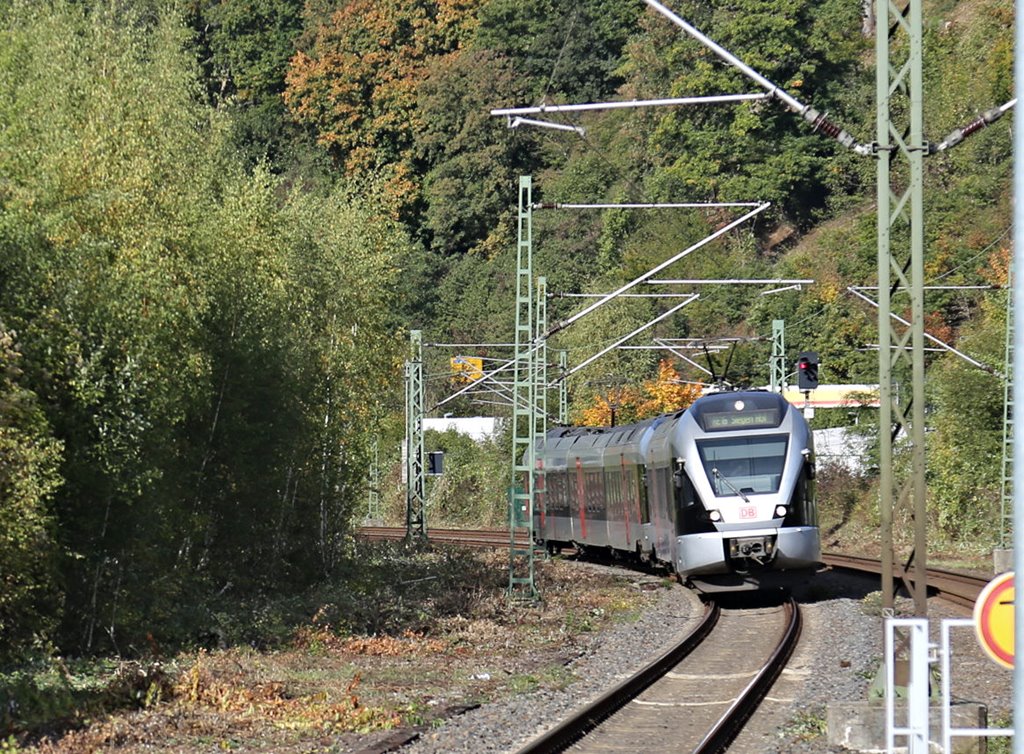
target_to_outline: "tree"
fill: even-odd
[[[582,102],[602,99],[613,93],[621,81],[619,70],[622,51],[642,11],[642,5],[605,0],[586,0],[579,2],[564,0],[544,0],[532,3],[522,3],[515,0],[491,0],[480,9],[480,23],[473,42],[474,48],[491,50],[513,60],[518,74],[530,83],[529,100],[568,101]]]
[[[1002,379],[965,362],[955,355],[946,354],[931,367],[928,381],[929,397],[935,409],[930,423],[934,430],[929,439],[928,485],[938,525],[948,534],[954,536],[970,533],[987,533],[997,539],[998,527],[993,527],[992,522],[998,520],[1000,463],[1003,456],[1003,388]],[[1007,302],[1001,293],[991,295],[983,303],[981,316],[966,326],[957,347],[985,363],[996,366],[1002,371],[1006,326]],[[1006,248],[993,252],[989,260],[993,281],[1005,284],[1010,255]]]
[[[285,75],[289,61],[295,52],[295,41],[302,28],[302,0],[202,0],[194,5],[193,27],[197,30],[209,94],[212,102],[225,105],[232,110],[233,140],[251,165],[264,158],[276,163],[294,158],[293,151],[300,148],[302,136],[290,121],[284,103]]]
[[[500,235],[502,223],[513,220],[510,197],[514,197],[519,175],[528,173],[537,166],[536,141],[531,134],[508,129],[505,123],[489,114],[490,110],[518,100],[523,96],[523,82],[516,79],[508,60],[489,51],[458,51],[432,59],[417,93],[418,126],[414,133],[416,165],[423,176],[423,207],[421,232],[434,252],[444,257],[458,256],[492,244]]]
[[[210,621],[219,599],[308,584],[334,568],[361,483],[369,407],[386,388],[395,364],[391,296],[408,240],[380,203],[378,186],[340,187],[330,193],[293,189],[263,166],[251,171],[232,145],[230,120],[203,103],[186,25],[176,14],[142,18],[120,7],[17,3],[4,8],[0,73],[7,83],[0,111],[0,318],[21,335],[18,387],[35,393],[56,442],[47,443],[42,422],[35,456],[17,452],[32,435],[6,436],[23,509],[53,495],[52,515],[65,620],[57,638],[67,651],[125,650],[147,633],[179,641]],[[62,443],[61,488],[46,474]]]
[[[59,468],[62,446],[53,436],[33,392],[20,385],[24,378],[15,334],[0,323],[0,572],[5,575],[0,581],[0,663],[7,663],[22,657],[33,643],[46,644],[59,613],[55,580],[57,553],[53,529],[54,517],[49,505],[61,482]]]
[[[447,0],[432,2],[425,0],[390,0],[384,3],[367,0],[350,0],[331,13],[313,13],[299,49],[292,60],[286,78],[285,102],[296,119],[315,128],[319,142],[329,147],[350,176],[381,170],[386,177],[388,190],[400,207],[416,200],[418,185],[411,161],[413,136],[420,124],[415,97],[431,58],[454,51],[469,33],[475,1]]]
[[[663,359],[659,361],[657,378],[644,382],[645,400],[637,407],[638,414],[642,419],[687,408],[691,404],[702,394],[702,387],[698,384],[682,382],[678,371],[670,360]]]
[[[797,117],[772,101],[736,105],[680,108],[660,117],[647,142],[658,168],[650,184],[657,195],[719,201],[769,200],[783,207],[785,213],[804,228],[824,205],[827,160],[835,151],[833,142],[809,131]],[[803,0],[743,0],[738,3],[683,3],[674,10],[765,76],[824,110],[841,80],[857,63],[864,41],[842,30],[856,28],[858,7],[831,0],[824,4]],[[625,72],[637,91],[646,96],[688,96],[747,92],[757,88],[735,70],[719,63],[714,54],[677,30],[670,34],[652,29],[653,33],[636,37]],[[669,23],[661,18],[643,21],[646,26]]]
[[[641,389],[619,382],[610,381],[604,386],[594,382],[591,401],[580,412],[580,424],[587,426],[605,426],[629,423],[685,409],[702,394],[702,387],[697,384],[683,382],[671,361],[662,358],[658,365],[658,374],[656,378],[644,381]]]

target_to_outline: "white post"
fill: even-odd
[[[924,618],[904,619],[888,618],[885,623],[886,702],[886,749],[890,752],[895,751],[895,737],[907,736],[907,751],[911,754],[928,754],[929,726],[929,661],[928,620]],[[896,662],[894,640],[896,628],[906,628],[910,641],[910,664],[907,691],[908,713],[906,726],[897,725],[895,719],[895,666]]]
[[[1013,130],[1014,174],[1014,228],[1013,287],[1011,293],[1014,303],[1014,333],[1024,333],[1024,246],[1024,166],[1024,127],[1015,126]],[[1024,441],[1014,442],[1013,455],[1013,559],[1015,573],[1024,574],[1024,506],[1019,498],[1024,491]],[[1013,679],[1013,716],[1015,732],[1013,750],[1014,754],[1024,754],[1024,734],[1019,733],[1024,723],[1024,667],[1015,663]],[[1015,26],[1015,56],[1014,67],[1015,99],[1024,101],[1024,13],[1017,7]],[[1014,646],[1024,646],[1024,600],[1014,600]],[[1012,374],[1015,379],[1024,374],[1024,348],[1016,347],[1014,351]],[[1024,439],[1024,430],[1020,428],[1021,414],[1014,412],[1014,437]]]
[[[974,630],[975,624],[974,619],[942,619],[941,627],[942,717],[942,743],[944,752],[953,752],[952,739],[957,736],[962,737],[1012,736],[1014,732],[1012,728],[980,728],[974,727],[964,728],[952,727],[952,703],[951,686],[953,647],[951,639],[951,628],[958,627]]]

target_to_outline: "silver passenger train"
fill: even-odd
[[[569,545],[590,549],[612,549],[669,565],[681,580],[705,592],[759,589],[787,586],[807,578],[820,564],[820,544],[815,495],[815,462],[812,433],[800,412],[777,394],[761,391],[706,394],[685,410],[630,425],[606,428],[561,428],[549,432],[537,454],[544,473],[534,513],[536,537],[554,551]]]

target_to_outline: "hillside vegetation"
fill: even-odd
[[[769,211],[664,271],[677,278],[814,278],[815,285],[766,297],[751,287],[701,286],[701,298],[651,331],[662,337],[768,337],[773,319],[785,319],[790,351],[817,350],[825,383],[876,383],[876,313],[845,290],[876,282],[874,162],[845,150],[772,102],[599,112],[562,121],[585,127],[586,135],[517,127],[489,115],[493,107],[750,92],[753,86],[640,2],[613,0],[199,0],[174,6],[153,0],[0,1],[0,583],[0,664],[17,664],[32,654],[144,653],[151,644],[186,645],[219,630],[226,616],[340,577],[353,527],[365,511],[366,471],[374,438],[390,466],[402,432],[401,366],[409,329],[423,329],[426,342],[505,343],[513,328],[518,175],[533,175],[536,202],[772,202]],[[836,0],[675,0],[673,9],[741,58],[867,142],[874,132],[872,41],[863,35],[859,4]],[[931,355],[929,378],[929,485],[936,535],[986,548],[996,537],[1003,382],[949,355]],[[926,269],[931,284],[1005,284],[1009,257],[1011,147],[1008,118],[926,163]],[[555,293],[608,292],[735,218],[733,210],[616,210],[536,211],[534,269]],[[926,5],[926,131],[933,141],[1011,96],[1013,4],[1008,0],[944,0]],[[1006,299],[1004,291],[929,292],[927,331],[1002,371]],[[502,520],[506,480],[494,455],[447,438],[469,464],[436,509],[451,521]],[[587,421],[613,384],[640,394],[667,367],[653,351],[618,351],[579,374],[570,385],[572,417]],[[673,305],[661,299],[629,299],[600,309],[554,339],[574,364]],[[730,357],[729,378],[738,384],[766,384],[769,344],[746,342]],[[427,349],[428,405],[448,394],[447,351]],[[552,298],[548,321],[565,319],[581,299]],[[464,398],[445,407],[459,415],[482,410]],[[871,510],[870,478],[854,504]],[[481,347],[468,354],[500,359],[508,351]],[[682,380],[705,375],[677,361]],[[846,423],[843,415],[820,415],[821,423]]]

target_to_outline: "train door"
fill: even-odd
[[[675,561],[676,538],[675,527],[675,498],[673,480],[673,465],[675,461],[675,454],[673,450],[673,437],[678,423],[674,417],[663,417],[661,421],[655,426],[645,449],[647,492],[650,521],[650,543],[658,559],[670,563]]]
[[[655,548],[655,523],[652,516],[652,501],[651,494],[653,481],[651,461],[652,457],[652,444],[665,417],[656,417],[643,430],[637,439],[636,450],[637,495],[636,496],[639,532],[635,537],[642,555],[649,556]]]
[[[649,555],[654,546],[654,527],[651,516],[650,495],[650,472],[646,463],[639,463],[637,467],[637,503],[639,527],[639,533],[638,540],[641,553]]]

